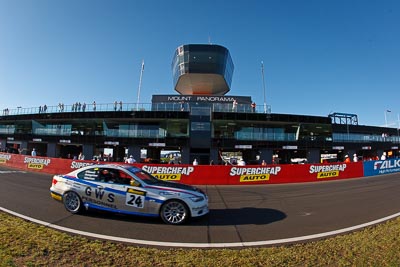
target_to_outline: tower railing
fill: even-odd
[[[155,103],[123,103],[119,102],[115,103],[89,103],[91,104],[77,102],[77,103],[70,105],[58,104],[60,105],[52,105],[48,106],[46,105],[34,107],[25,107],[7,108],[3,109],[0,116],[23,115],[33,114],[50,113],[84,112],[108,112],[113,111],[117,112],[128,111],[178,111],[185,112],[189,111],[191,107],[195,106],[204,105],[205,103],[196,103],[192,102],[182,103],[175,102]],[[242,104],[234,105],[230,103],[207,103],[205,104],[211,106],[212,112],[225,112],[248,113],[264,113],[263,106],[258,106],[254,108],[249,104]],[[271,113],[271,106],[267,106],[267,113]]]

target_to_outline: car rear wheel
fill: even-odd
[[[163,221],[168,224],[172,224],[176,225],[185,223],[188,219],[190,215],[189,210],[186,204],[180,201],[176,200],[172,200],[168,201],[162,206],[160,211],[160,215]]]
[[[66,192],[63,197],[63,202],[66,209],[68,211],[75,214],[80,212],[82,209],[82,202],[80,198],[77,193],[76,193],[72,191],[68,191],[70,192]]]

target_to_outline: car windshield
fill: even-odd
[[[160,182],[160,180],[159,180],[150,174],[138,168],[134,167],[131,167],[126,169],[134,175],[134,176],[147,184],[152,184],[152,185],[156,184]]]

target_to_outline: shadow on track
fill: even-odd
[[[191,226],[202,226],[206,225],[213,226],[246,225],[266,225],[286,218],[286,214],[278,210],[265,208],[261,208],[245,207],[247,208],[229,209],[211,209],[209,213],[205,216],[197,218],[194,218],[184,225]],[[82,215],[107,220],[115,220],[136,223],[165,225],[160,218],[144,217],[140,216],[126,215],[92,210],[90,210]]]
[[[229,209],[214,209],[210,210],[210,213],[206,216],[207,220],[202,218],[194,219],[190,222],[194,225],[224,226],[235,225],[266,225],[278,221],[282,220],[286,218],[286,214],[278,210],[265,208],[261,208],[245,207],[247,208]]]

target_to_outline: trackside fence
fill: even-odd
[[[276,164],[264,166],[258,165],[239,166],[211,165],[177,165],[155,164],[132,164],[141,168],[162,180],[166,180],[195,185],[241,185],[264,184],[300,183],[355,178],[400,172],[400,159],[389,159],[383,161],[379,160],[375,161],[371,161],[348,163],[300,164]],[[55,158],[39,157],[34,157],[26,155],[4,153],[0,153],[0,165],[28,171],[44,172],[50,174],[64,174],[76,169],[89,165],[95,164],[98,162],[87,160],[76,160]]]

